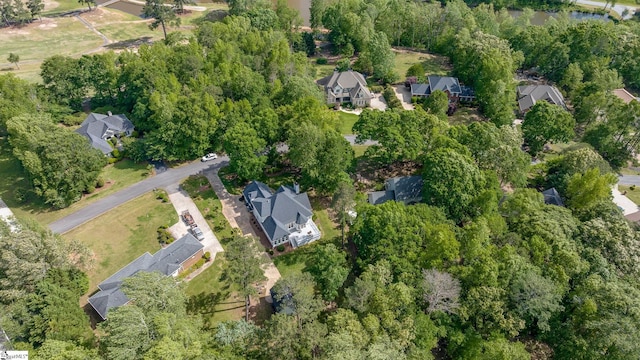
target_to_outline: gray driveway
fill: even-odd
[[[214,233],[193,201],[184,190],[180,190],[178,184],[175,184],[168,187],[167,188],[168,195],[177,213],[178,212],[179,222],[169,228],[170,231],[174,236],[177,239],[187,234],[188,228],[180,216],[183,211],[189,211],[199,228],[202,230],[204,238],[201,242],[203,244],[205,252],[210,252],[212,259],[215,259],[216,253],[224,251],[220,243]]]
[[[228,157],[221,156],[213,161],[205,162],[195,161],[186,165],[171,169],[150,178],[146,179],[86,206],[83,208],[61,219],[49,224],[49,229],[54,232],[61,234],[67,232],[88,221],[93,219],[106,212],[122,204],[157,188],[164,188],[173,184],[177,184],[183,179],[191,175],[214,168],[220,168],[228,163]]]

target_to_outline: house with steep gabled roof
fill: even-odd
[[[409,82],[412,97],[429,97],[433,91],[440,90],[447,94],[451,103],[454,103],[460,101],[473,101],[475,98],[474,90],[468,87],[460,85],[458,78],[446,76],[430,75],[427,77],[428,83],[423,84],[421,83],[415,83]]]
[[[93,147],[103,152],[103,154],[108,155],[112,152],[113,148],[108,141],[114,137],[119,138],[123,136],[131,136],[134,130],[134,125],[124,114],[114,115],[109,111],[107,115],[94,113],[88,115],[76,132],[77,133],[86,137]]]
[[[556,87],[548,85],[525,85],[523,86],[518,86],[517,89],[518,103],[520,112],[525,113],[539,101],[546,101],[554,105],[560,106],[566,109],[566,105],[563,96]]]
[[[318,85],[322,86],[325,94],[327,103],[331,105],[335,104],[350,103],[357,107],[365,107],[370,105],[373,96],[367,87],[365,79],[363,75],[352,70],[342,72],[334,71],[334,73],[317,81]]]
[[[611,93],[622,100],[626,104],[630,103],[632,101],[640,101],[640,98],[635,97],[635,96],[625,89],[623,88],[619,88],[621,89],[615,89],[611,91]]]
[[[320,238],[321,234],[312,219],[313,213],[307,193],[300,193],[299,185],[295,183],[293,187],[281,186],[275,192],[262,182],[253,181],[243,190],[243,195],[246,206],[252,213],[273,247],[284,244],[289,243],[295,248],[312,242]]]
[[[176,277],[179,273],[195,264],[204,254],[204,247],[192,234],[187,234],[179,239],[152,255],[148,252],[143,254],[108,278],[103,281],[98,285],[99,291],[90,297],[88,301],[102,319],[106,320],[109,310],[126,304],[130,301],[121,289],[124,280],[140,272],[159,272],[166,276]]]

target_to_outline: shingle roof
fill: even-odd
[[[116,115],[107,115],[94,113],[90,113],[87,117],[76,131],[78,133],[88,138],[92,146],[106,154],[110,153],[112,149],[110,145],[105,139],[107,133],[110,129],[114,133],[129,133],[133,131],[134,127],[130,120],[124,114]]]
[[[518,102],[520,111],[525,111],[534,106],[537,101],[544,100],[556,105],[566,108],[563,96],[562,95],[557,88],[549,85],[527,85],[523,86],[518,86]]]
[[[191,233],[186,235],[160,250],[153,255],[147,252],[136,259],[102,282],[98,285],[99,291],[87,300],[100,316],[105,319],[110,309],[126,304],[129,300],[121,290],[121,286],[124,280],[142,271],[149,272],[159,272],[166,276],[172,275],[180,268],[181,264],[193,256],[204,247]]]
[[[430,89],[429,84],[419,84],[415,83],[417,84],[411,84],[411,92],[412,96],[425,96],[430,94],[431,93]]]
[[[445,76],[429,75],[428,80],[431,92],[438,90],[447,91],[452,94],[458,94],[462,92],[457,78]]]
[[[334,89],[338,84],[343,89],[349,90],[350,96],[354,97],[361,88],[365,94],[365,98],[372,98],[373,96],[367,88],[365,79],[363,75],[352,70],[347,71],[341,72],[334,71],[334,73],[317,81],[318,85],[324,86],[325,92],[328,89]]]
[[[266,184],[256,181],[254,181],[247,186],[243,192],[246,201],[254,207],[257,220],[261,222],[263,228],[267,236],[271,240],[278,239],[292,232],[286,225],[292,223],[298,223],[304,219],[305,223],[312,215],[311,204],[306,193],[297,194],[291,187],[282,186],[274,193]]]
[[[374,191],[376,192],[372,192],[368,193],[368,202],[373,205],[376,205],[381,204],[387,201],[394,200],[394,192],[392,191]]]
[[[612,90],[612,93],[616,96],[622,100],[627,104],[634,100],[638,100],[637,98],[630,93],[625,89],[623,88],[619,88],[621,89],[616,89]]]
[[[562,199],[560,195],[555,188],[551,188],[542,192],[544,199],[545,204],[560,206],[564,206]]]
[[[394,189],[395,193],[395,200],[403,202],[407,200],[410,200],[422,197],[422,190],[424,182],[421,176],[407,176],[403,177],[397,177],[386,180],[390,183],[389,188]]]

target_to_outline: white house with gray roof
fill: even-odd
[[[190,234],[186,234],[185,236],[173,242],[168,246],[151,255],[148,251],[102,282],[98,285],[99,291],[89,298],[88,301],[104,321],[107,317],[108,313],[110,309],[127,304],[129,300],[126,295],[122,292],[121,287],[124,280],[140,272],[159,272],[164,275],[175,277],[182,271],[190,267],[203,257],[204,254],[203,245],[194,237]]]
[[[370,105],[373,96],[367,87],[365,79],[363,75],[352,70],[341,72],[334,71],[333,74],[319,80],[317,83],[324,88],[327,104],[333,104],[350,103],[357,107],[365,107]]]
[[[296,183],[293,187],[281,186],[275,192],[262,182],[253,181],[243,191],[245,203],[254,216],[273,247],[283,244],[289,243],[295,248],[312,242],[320,238],[321,233],[312,219],[313,214],[307,193],[299,193],[299,187]]]
[[[517,87],[518,103],[520,112],[525,113],[539,101],[546,101],[550,103],[566,109],[566,105],[563,96],[557,88],[549,85],[526,85]]]
[[[93,147],[103,152],[103,154],[108,155],[114,150],[108,141],[114,137],[119,138],[123,136],[130,136],[134,130],[134,125],[124,114],[112,115],[110,111],[107,115],[94,113],[88,115],[76,132],[86,137]]]

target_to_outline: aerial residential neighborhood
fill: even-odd
[[[414,1],[406,0],[298,1],[58,0],[0,1],[0,312],[0,359],[211,359],[338,360],[489,359],[493,360],[640,359],[640,15],[636,0],[598,0]]]

